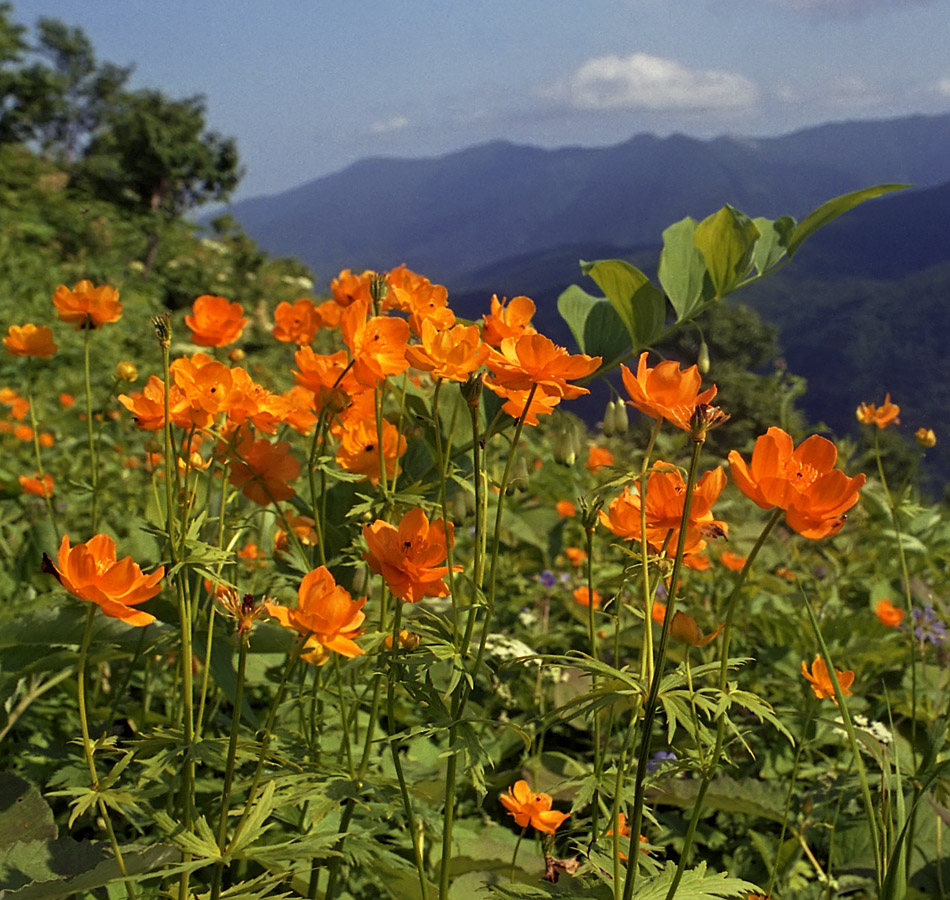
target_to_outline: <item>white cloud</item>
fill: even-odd
[[[950,99],[950,77],[942,77],[936,82],[935,89],[938,96]]]
[[[755,84],[744,76],[726,71],[690,69],[676,61],[642,53],[636,53],[624,57],[609,55],[590,59],[578,68],[569,79],[566,88],[568,103],[577,108],[597,110],[623,109],[660,111],[665,110],[733,110],[753,106],[758,98],[758,90]]]
[[[803,89],[787,85],[779,86],[775,92],[776,97],[785,103],[801,106],[806,106],[835,115],[846,115],[864,112],[885,106],[894,98],[888,96],[859,76],[853,75],[842,75],[823,82],[820,87],[810,86]]]
[[[395,115],[383,120],[377,121],[370,125],[370,131],[374,134],[386,134],[403,130],[409,126],[409,121],[407,117],[399,115]]]

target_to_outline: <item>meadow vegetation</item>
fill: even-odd
[[[948,791],[946,597],[950,535],[945,509],[922,502],[907,466],[897,481],[882,463],[880,435],[915,430],[917,460],[936,440],[932,423],[901,422],[893,398],[853,398],[871,451],[810,432],[794,409],[797,380],[781,372],[758,397],[736,352],[701,337],[693,359],[662,358],[657,352],[723,310],[725,297],[783,267],[818,228],[893,185],[835,198],[802,220],[751,218],[728,206],[698,223],[689,218],[666,229],[657,285],[624,260],[581,263],[603,296],[568,287],[558,306],[578,345],[571,352],[535,331],[531,299],[487,297],[479,320],[458,320],[447,289],[404,267],[337,275],[322,296],[298,263],[267,258],[226,218],[204,237],[180,215],[198,195],[119,191],[29,134],[0,142],[0,268],[7,309],[0,388],[0,696],[0,885],[7,900],[83,897],[535,898],[942,897],[950,875],[942,854]],[[595,432],[576,417],[595,378],[608,381],[612,397]],[[116,143],[94,133],[81,146],[119,166]]]

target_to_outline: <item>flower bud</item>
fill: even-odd
[[[228,359],[234,363],[240,363],[245,359],[246,355],[245,351],[240,348],[233,348],[228,354]]]
[[[937,441],[934,431],[931,429],[926,429],[922,427],[915,434],[915,438],[922,447],[931,448],[935,446]]]
[[[616,401],[610,400],[607,404],[603,418],[602,431],[605,437],[612,437],[617,434],[616,425]]]
[[[708,373],[710,366],[710,358],[709,349],[705,339],[702,339],[700,345],[696,365],[700,374],[705,375]]]
[[[138,375],[136,366],[132,363],[127,361],[120,361],[115,368],[115,376],[117,380],[131,383],[137,380]]]
[[[529,479],[529,472],[524,458],[519,456],[512,466],[506,491],[507,495],[527,490]]]
[[[576,429],[570,424],[565,424],[555,435],[552,449],[554,458],[557,463],[569,467],[575,464],[579,447],[579,443],[576,433]]]
[[[614,417],[615,434],[619,435],[624,435],[628,432],[629,424],[627,408],[627,404],[621,400],[617,400]]]

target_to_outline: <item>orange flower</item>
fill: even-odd
[[[129,395],[119,395],[118,400],[133,415],[136,426],[145,430],[157,431],[163,428],[165,419],[164,391],[165,387],[163,380],[152,374],[148,380],[142,391]]]
[[[407,347],[406,356],[411,366],[420,370],[430,372],[436,378],[460,382],[467,381],[472,374],[485,363],[491,351],[490,347],[481,341],[478,326],[474,325],[468,326],[458,325],[446,330],[438,330],[430,319],[422,323],[420,335],[421,344]]]
[[[421,336],[423,324],[428,321],[439,331],[451,328],[455,321],[455,315],[448,306],[448,291],[444,286],[433,284],[426,278],[401,265],[387,275],[388,292],[383,306],[409,313],[409,325],[413,333]]]
[[[255,440],[249,436],[242,439],[231,454],[229,480],[231,484],[241,488],[245,497],[261,505],[287,500],[296,493],[289,483],[297,479],[300,473],[300,464],[290,452],[290,444],[286,442],[272,443],[265,439]]]
[[[726,549],[719,557],[720,563],[731,570],[740,572],[745,565],[747,558],[736,554]]]
[[[820,656],[816,656],[810,672],[804,659],[801,664],[802,675],[811,683],[812,690],[819,699],[830,698],[837,704],[834,689],[826,662]],[[842,671],[835,669],[836,674],[843,696],[849,696],[853,693],[849,689],[854,680],[854,671]]]
[[[64,408],[68,408],[72,407],[75,403],[75,398],[70,394],[66,392],[60,393],[58,398],[60,403]]]
[[[439,519],[431,523],[421,508],[413,508],[402,517],[398,528],[380,519],[362,528],[368,549],[364,557],[374,573],[382,575],[393,595],[409,602],[416,602],[425,597],[442,597],[448,595],[448,588],[443,579],[449,568],[443,564],[447,555],[447,548],[453,545],[454,530],[452,524]],[[456,566],[455,570],[460,571],[462,566]]]
[[[332,280],[330,285],[333,299],[338,306],[345,308],[357,301],[371,303],[371,284],[375,274],[368,270],[357,276],[348,269],[343,269],[337,278]]]
[[[389,376],[401,374],[410,366],[406,356],[406,347],[409,336],[409,326],[404,320],[385,316],[375,316],[367,318],[369,307],[366,302],[355,302],[344,310],[341,316],[340,329],[343,340],[353,356],[353,372],[357,381],[364,386],[373,387]]]
[[[295,515],[287,517],[287,524],[297,536],[298,540],[305,546],[315,546],[318,542],[318,536],[315,527],[315,522],[313,518],[302,515]],[[288,533],[283,529],[278,529],[274,535],[274,551],[283,553],[289,549],[289,540]]]
[[[893,627],[899,626],[905,616],[905,611],[894,606],[889,599],[885,598],[878,601],[874,611],[879,620],[886,626]]]
[[[43,570],[57,579],[68,592],[79,598],[98,604],[106,615],[120,619],[133,626],[143,626],[155,621],[155,616],[130,608],[155,596],[160,590],[159,584],[164,574],[164,568],[160,567],[148,576],[144,575],[138,565],[129,556],[117,561],[114,541],[109,537],[100,533],[83,544],[70,548],[68,536],[63,536],[56,565],[44,553]]]
[[[598,591],[594,590],[592,596],[592,605],[591,602],[591,595],[587,586],[577,587],[573,592],[573,598],[579,605],[587,607],[593,605],[593,609],[599,609],[602,602],[602,597]]]
[[[54,487],[52,476],[47,472],[41,480],[38,472],[34,477],[30,477],[21,475],[17,477],[24,492],[42,497],[48,497],[52,495]]]
[[[39,442],[42,447],[47,448],[54,446],[55,442],[54,434],[48,432],[44,432],[39,435]]]
[[[123,308],[118,298],[119,294],[115,289],[107,285],[96,287],[87,280],[81,280],[71,290],[64,285],[59,285],[51,298],[62,321],[76,325],[77,330],[84,328],[95,329],[107,323],[118,321],[121,317]]]
[[[382,423],[382,455],[380,452],[377,429],[375,420],[364,418],[346,426],[333,429],[333,433],[339,438],[340,442],[336,457],[337,464],[346,471],[367,477],[374,486],[379,482],[381,471],[381,455],[385,462],[387,479],[392,479],[395,474],[397,461],[406,451],[407,441],[395,425],[385,420]]]
[[[683,557],[683,565],[695,571],[707,571],[712,565],[710,558],[703,553],[685,553]]]
[[[307,637],[305,647],[309,652],[301,654],[304,659],[320,665],[327,660],[330,651],[350,658],[362,655],[364,651],[353,640],[362,634],[361,626],[365,618],[362,609],[366,602],[366,597],[354,602],[349,592],[337,584],[327,568],[322,566],[305,575],[298,589],[298,607],[291,609],[265,600],[265,606],[269,614],[283,625]]]
[[[587,552],[581,548],[573,546],[569,546],[564,548],[565,555],[574,567],[580,567],[587,558]]]
[[[275,324],[272,333],[276,340],[284,342],[292,342],[302,346],[309,345],[313,340],[322,323],[320,316],[314,303],[306,298],[300,298],[292,304],[286,301],[279,304],[275,310],[274,315]]]
[[[572,356],[563,348],[539,334],[526,334],[519,338],[503,338],[499,351],[493,351],[487,362],[493,377],[485,379],[485,386],[507,400],[503,408],[510,415],[517,417],[523,414],[529,393],[534,389],[535,397],[525,420],[526,424],[537,424],[537,415],[549,413],[562,399],[572,399],[590,392],[587,388],[568,384],[568,380],[575,380],[593,373],[600,366],[601,358],[580,354]]]
[[[18,424],[14,429],[13,433],[16,438],[24,442],[29,442],[33,440],[34,434],[34,429],[30,426],[23,424]]]
[[[300,371],[293,371],[295,383],[313,392],[315,409],[319,412],[325,409],[335,412],[339,412],[349,405],[351,394],[363,391],[363,386],[357,384],[347,360],[346,352],[342,350],[330,355],[318,355],[309,347],[302,347],[295,355],[295,361]]]
[[[657,461],[647,480],[646,508],[647,542],[657,551],[665,546],[671,555],[677,546],[686,492],[686,484],[679,470],[661,461]],[[720,466],[714,470],[704,473],[695,485],[691,506],[684,552],[690,554],[700,553],[706,545],[704,538],[723,536],[727,530],[726,524],[713,518],[712,507],[726,483],[726,476]],[[600,519],[613,533],[625,540],[641,540],[641,522],[639,485],[635,482],[610,504],[607,512],[601,511]]]
[[[631,833],[629,825],[623,812],[618,812],[616,833],[622,838],[630,839]],[[648,843],[647,838],[642,833],[639,837],[640,843]],[[627,856],[621,849],[618,854],[622,860],[626,860]],[[612,836],[615,832],[615,828],[611,828],[606,832],[607,836]],[[647,848],[641,848],[640,852],[644,853],[648,853]]]
[[[934,431],[931,429],[927,429],[921,426],[915,433],[915,438],[918,444],[926,448],[931,448],[935,446],[937,441]]]
[[[266,568],[266,563],[264,553],[256,543],[249,541],[236,551],[236,555],[250,568]]]
[[[575,504],[568,500],[559,500],[556,504],[555,508],[559,516],[563,518],[571,517],[575,517],[577,513]]]
[[[46,326],[37,326],[31,322],[22,326],[12,325],[9,328],[8,336],[2,339],[9,355],[18,356],[49,358],[57,352],[57,346],[53,340],[52,330]]]
[[[738,489],[763,509],[778,508],[785,510],[787,526],[808,539],[818,539],[837,533],[846,520],[845,512],[857,503],[859,491],[867,478],[863,473],[850,478],[834,467],[838,452],[832,442],[818,435],[811,436],[795,449],[791,437],[780,428],[773,427],[757,439],[749,466],[735,450],[729,453],[730,473]]]
[[[621,366],[622,380],[631,398],[628,403],[649,417],[665,419],[682,430],[691,431],[691,419],[698,405],[708,405],[718,392],[715,386],[701,392],[701,376],[696,365],[682,371],[677,362],[670,360],[661,362],[653,369],[647,367],[647,352],[643,352],[639,359],[636,377],[625,365]]]
[[[232,303],[223,297],[211,295],[202,295],[194,301],[192,314],[185,316],[185,323],[192,332],[192,342],[200,346],[213,347],[223,347],[238,340],[248,320],[243,314],[243,307],[238,303]]]
[[[219,416],[231,407],[231,392],[233,384],[232,370],[226,365],[213,359],[207,354],[199,352],[190,357],[182,357],[171,363],[170,370],[176,390],[169,396],[173,423],[180,427],[209,428]]]
[[[891,424],[900,424],[899,414],[900,410],[899,406],[891,402],[889,393],[887,393],[883,404],[879,408],[872,404],[861,403],[856,411],[857,420],[862,424],[875,425],[881,430]]]
[[[589,451],[586,467],[592,473],[597,471],[602,467],[612,465],[614,460],[613,454],[607,449],[602,447],[592,446]]]
[[[530,790],[528,783],[524,780],[520,780],[508,789],[508,794],[501,794],[499,800],[520,827],[524,828],[529,825],[546,834],[554,834],[558,827],[570,816],[566,813],[562,813],[552,809],[553,798],[545,793],[535,793]]]
[[[536,329],[529,323],[536,310],[534,302],[526,296],[516,296],[509,302],[505,300],[499,301],[496,294],[491,297],[491,312],[483,317],[482,340],[494,347],[499,347],[505,337],[520,337],[525,334],[536,334]]]
[[[725,627],[724,623],[719,625],[709,634],[705,636],[692,617],[676,609],[673,615],[673,619],[670,629],[670,636],[677,640],[695,647],[705,646],[713,641]]]

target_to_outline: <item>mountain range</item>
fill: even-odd
[[[811,422],[825,422],[839,434],[855,429],[854,409],[859,401],[880,402],[888,390],[904,410],[902,430],[939,426],[950,421],[950,353],[950,238],[950,115],[873,121],[832,123],[765,140],[639,135],[615,147],[547,150],[496,142],[430,160],[368,159],[282,194],[235,203],[231,212],[264,249],[305,261],[324,285],[344,267],[388,269],[402,262],[449,288],[454,310],[473,319],[485,312],[490,295],[530,295],[538,305],[539,327],[557,341],[573,347],[571,336],[556,311],[557,296],[572,282],[599,293],[580,273],[579,259],[626,258],[654,278],[663,228],[688,215],[700,220],[728,202],[752,216],[803,215],[832,197],[877,183],[906,182],[914,187],[861,205],[814,235],[783,271],[735,296],[779,328],[779,339],[791,371],[809,378],[809,390],[802,404]],[[939,471],[950,472],[950,436],[929,455]]]

